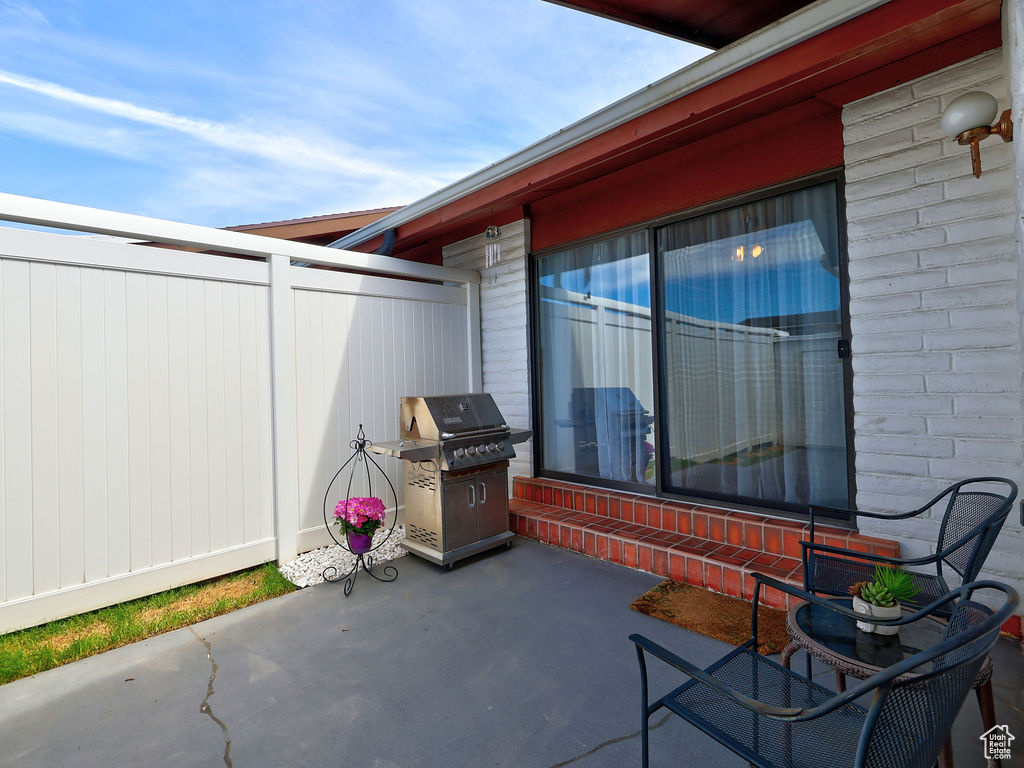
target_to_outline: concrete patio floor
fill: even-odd
[[[703,666],[724,653],[728,646],[629,610],[629,603],[660,580],[656,577],[517,538],[513,549],[477,555],[448,572],[411,556],[397,561],[399,580],[386,585],[361,575],[350,598],[343,597],[341,585],[324,584],[0,687],[0,766],[321,766],[384,768],[523,766],[584,768],[639,765],[638,669],[628,633],[640,631]],[[651,733],[652,766],[696,765],[743,766],[747,764],[675,717]],[[1024,740],[1024,673],[1017,644],[1001,640],[995,655],[996,718]],[[982,766],[979,710],[971,696],[962,710],[954,736],[958,766]],[[652,692],[667,690],[677,678],[666,667],[652,662]],[[824,669],[817,676],[827,686],[832,676]]]

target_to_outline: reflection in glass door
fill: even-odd
[[[542,465],[546,470],[625,484],[655,485],[655,440],[653,432],[653,378],[649,255],[646,230],[539,257],[537,264],[537,311]]]
[[[842,327],[836,185],[829,183],[682,221],[657,230],[662,325],[664,342],[662,415],[668,454],[660,465],[666,490],[802,507],[810,503],[846,506],[848,501],[844,368],[836,350]]]

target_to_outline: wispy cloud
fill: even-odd
[[[251,0],[247,4],[78,2],[66,0],[0,0],[0,165],[9,168],[3,190],[210,224],[241,223],[411,202],[505,156],[692,60],[695,53],[682,44],[537,0],[447,0],[438,4],[403,0],[308,0],[284,15],[277,0]],[[225,38],[244,42],[226,47]]]
[[[93,96],[53,83],[26,77],[0,70],[0,83],[34,92],[79,107],[184,134],[213,146],[239,153],[252,155],[283,164],[308,168],[326,169],[357,176],[372,177],[395,172],[373,163],[347,156],[339,150],[313,144],[299,137],[280,133],[256,131],[242,127],[188,117],[136,105],[122,100]]]
[[[10,23],[25,23],[50,26],[49,20],[38,8],[31,4],[17,0],[0,0],[0,20]]]
[[[140,136],[122,127],[93,125],[89,130],[83,130],[81,122],[56,116],[33,111],[0,109],[0,130],[43,142],[68,146],[131,160],[144,160],[148,154],[148,148]]]

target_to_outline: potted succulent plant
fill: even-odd
[[[853,610],[860,614],[880,619],[899,618],[901,614],[899,601],[910,599],[919,593],[920,589],[914,585],[912,574],[902,569],[889,567],[880,564],[876,566],[873,580],[858,582],[850,587],[850,591],[853,596]],[[899,627],[872,624],[868,622],[858,621],[857,628],[865,632],[871,632],[884,635],[893,635],[898,633]]]

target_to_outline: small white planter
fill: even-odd
[[[880,619],[900,618],[902,612],[899,604],[890,607],[878,606],[867,602],[854,595],[852,608],[856,613]],[[900,627],[879,625],[861,621],[857,621],[857,628],[865,632],[886,635],[894,635],[898,633]]]

